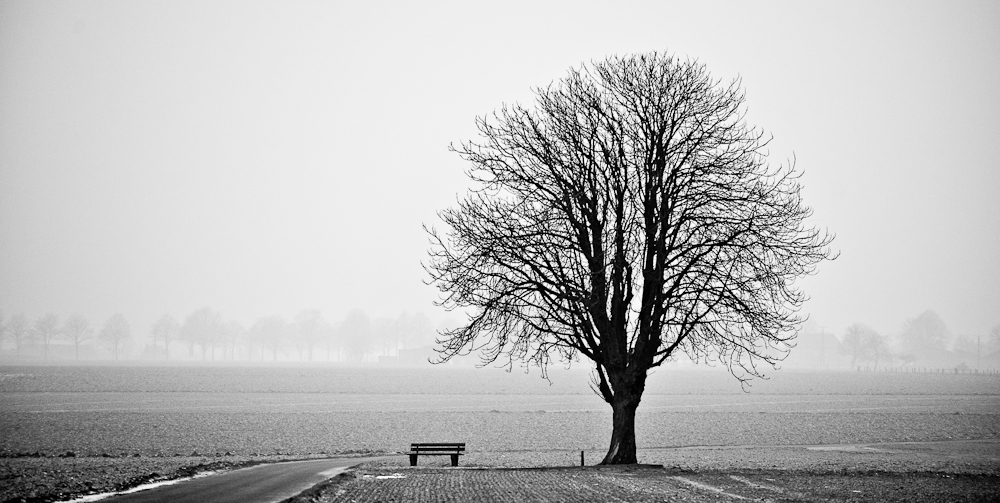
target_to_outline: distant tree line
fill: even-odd
[[[980,335],[953,334],[942,319],[932,310],[927,310],[915,317],[907,320],[898,332],[889,334],[880,332],[865,323],[857,322],[848,326],[839,338],[820,329],[814,324],[807,324],[797,339],[800,345],[791,354],[800,364],[808,357],[812,364],[859,366],[934,366],[938,367],[965,366],[971,368],[996,367],[1000,362],[1000,324],[993,327],[988,333]]]
[[[29,353],[49,360],[55,344],[62,349],[72,345],[74,359],[80,359],[81,349],[92,354],[98,349],[103,350],[102,356],[118,360],[137,355],[144,359],[164,360],[175,359],[270,361],[291,359],[303,361],[369,362],[381,357],[397,358],[401,349],[412,349],[430,345],[436,333],[429,319],[422,314],[403,313],[394,317],[371,318],[361,309],[351,310],[342,320],[329,321],[317,310],[303,310],[291,319],[278,315],[260,317],[249,326],[225,317],[219,312],[205,306],[180,319],[166,313],[152,324],[146,335],[133,333],[132,327],[122,314],[114,314],[99,327],[94,327],[82,314],[74,314],[63,320],[53,313],[47,313],[31,320],[23,312],[7,317],[0,312],[0,346],[19,358]]]

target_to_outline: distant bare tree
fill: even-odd
[[[276,315],[258,319],[250,329],[260,342],[262,361],[266,351],[270,350],[272,354],[272,360],[277,361],[278,353],[287,335],[288,329],[288,325],[286,321],[283,317]]]
[[[867,327],[859,323],[855,323],[848,327],[840,346],[840,349],[842,353],[851,357],[851,361],[850,366],[853,368],[858,361],[864,361],[865,344],[864,343]]]
[[[860,362],[874,361],[876,367],[880,359],[888,354],[887,338],[868,326],[860,323],[853,323],[847,330],[841,345],[841,351],[851,357],[851,368]]]
[[[340,325],[339,330],[339,337],[343,341],[349,357],[356,358],[360,361],[364,360],[370,352],[373,346],[373,342],[371,322],[370,318],[361,309],[353,309],[346,316]]]
[[[99,337],[104,344],[111,349],[115,360],[118,360],[120,352],[128,347],[131,342],[131,333],[129,324],[122,314],[116,313],[107,320],[100,332]]]
[[[337,331],[333,324],[325,320],[324,320],[319,330],[321,343],[326,351],[326,361],[330,363],[333,348],[338,347],[338,361],[339,359],[339,351],[337,335]]]
[[[311,362],[313,358],[313,350],[317,344],[321,341],[322,330],[324,323],[321,313],[317,310],[303,310],[297,315],[294,322],[295,340],[295,344],[301,361],[306,354]]]
[[[199,345],[202,351],[203,360],[207,360],[207,352],[210,347],[213,351],[213,360],[214,358],[214,346],[220,334],[222,326],[222,318],[221,314],[207,307],[204,307],[194,312],[187,317],[181,329],[181,338],[187,342],[189,349],[189,356],[193,356],[193,348],[195,344]]]
[[[47,359],[48,349],[51,342],[60,335],[59,324],[59,320],[57,315],[51,313],[47,313],[39,317],[35,322],[31,334],[33,338],[41,343],[43,347],[43,357]]]
[[[405,322],[401,323],[401,343],[408,348],[422,347],[432,345],[438,333],[427,316],[419,312],[405,317]],[[447,331],[446,327],[441,326],[441,332]]]
[[[229,353],[229,358],[235,361],[236,359],[236,349],[240,342],[244,339],[246,330],[244,328],[242,324],[234,320],[230,320],[223,325],[222,330],[224,337],[225,350]]]
[[[883,362],[892,361],[893,355],[889,348],[889,341],[887,337],[873,330],[869,336],[868,343],[873,359],[873,365],[877,368],[881,359]]]
[[[79,360],[79,349],[81,344],[90,340],[93,336],[93,331],[85,317],[81,314],[72,314],[66,321],[62,330],[63,336],[74,345],[75,351],[75,358]]]
[[[6,332],[7,336],[13,343],[15,347],[15,354],[19,356],[22,348],[29,340],[31,332],[27,316],[23,313],[18,313],[11,316],[10,320],[6,323]]]
[[[400,335],[400,318],[395,319],[386,317],[377,318],[372,321],[372,332],[374,340],[381,346],[380,349],[382,355],[389,356],[393,354],[393,350],[398,347]]]
[[[987,346],[990,352],[1000,350],[1000,324],[993,326],[987,337]]]
[[[918,358],[926,360],[934,360],[946,351],[946,346],[950,338],[950,332],[941,318],[933,310],[926,310],[915,318],[907,320],[899,340],[903,352],[914,355]]]
[[[158,340],[162,340],[164,347],[164,360],[169,359],[169,346],[172,341],[176,339],[180,331],[180,325],[171,314],[164,314],[151,326],[150,333],[154,349],[158,347]]]
[[[796,167],[768,163],[766,135],[745,123],[744,97],[737,80],[725,86],[712,78],[702,64],[658,53],[612,58],[571,72],[566,78],[536,92],[536,107],[511,106],[477,122],[480,139],[454,149],[470,164],[467,173],[476,186],[458,206],[439,213],[448,230],[444,235],[430,229],[433,250],[427,270],[442,294],[444,307],[470,312],[468,323],[442,334],[439,340],[442,361],[478,349],[484,361],[522,362],[544,368],[553,360],[572,361],[583,355],[593,366],[593,388],[612,407],[612,439],[603,464],[636,463],[635,417],[650,370],[682,354],[694,361],[721,361],[741,383],[761,373],[760,365],[775,365],[787,352],[801,318],[796,314],[805,297],[792,283],[832,255],[828,248],[833,238],[805,224],[812,211],[803,203]]]

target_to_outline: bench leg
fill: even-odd
[[[460,457],[456,454],[451,454],[451,463],[453,467],[457,467],[458,465],[458,457]]]
[[[417,461],[418,455],[414,454],[410,454],[409,457],[410,462],[410,466],[415,466],[417,465]]]

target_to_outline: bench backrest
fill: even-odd
[[[425,452],[429,453],[436,452],[457,452],[462,453],[465,449],[465,443],[411,443],[411,452]]]

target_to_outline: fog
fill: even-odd
[[[134,343],[128,357],[141,356],[154,323],[167,313],[180,324],[205,306],[248,331],[261,319],[277,315],[290,324],[305,310],[317,310],[332,327],[345,323],[353,309],[376,321],[424,316],[428,327],[452,326],[463,318],[433,306],[437,294],[421,266],[428,246],[422,224],[435,225],[437,211],[452,205],[467,187],[463,163],[447,146],[474,137],[474,119],[509,103],[530,104],[533,87],[545,86],[580,64],[612,55],[664,49],[702,61],[719,80],[741,79],[747,95],[748,121],[773,134],[770,156],[777,163],[793,158],[804,172],[805,200],[816,210],[812,223],[835,233],[840,257],[799,283],[811,297],[804,307],[813,324],[802,333],[829,333],[842,342],[853,324],[863,324],[898,346],[911,321],[931,309],[947,328],[945,347],[956,351],[1000,324],[1000,122],[1000,96],[1000,6],[994,2],[839,2],[831,4],[691,2],[557,3],[361,2],[4,2],[0,3],[0,308],[6,320],[20,312],[32,323],[50,312],[64,322],[78,312],[96,332],[117,312],[128,321]],[[424,331],[409,347],[426,346],[434,336]],[[290,346],[280,358],[300,359]],[[1,349],[9,355],[15,346],[7,339]]]

